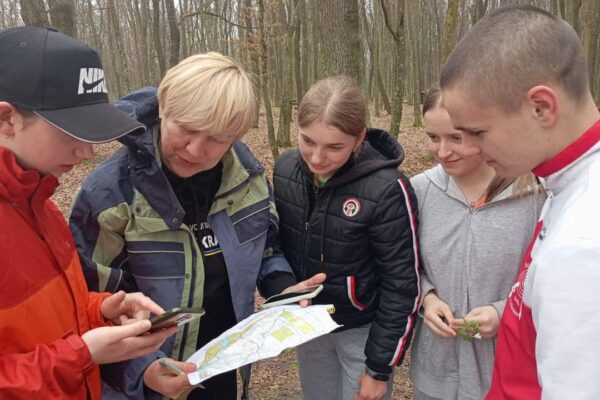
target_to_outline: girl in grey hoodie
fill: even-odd
[[[415,399],[482,399],[490,386],[494,359],[495,341],[506,298],[515,280],[522,254],[531,236],[545,198],[531,174],[515,180],[508,180],[496,176],[494,171],[481,157],[463,144],[461,132],[454,129],[448,113],[441,105],[440,90],[432,89],[426,95],[423,111],[430,150],[440,164],[414,177],[411,181],[418,199],[420,220],[419,236],[423,269],[421,311],[411,352],[410,376],[414,385]],[[476,329],[464,333],[463,328],[474,323]]]

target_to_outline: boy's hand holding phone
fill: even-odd
[[[120,291],[108,297],[101,303],[100,310],[105,319],[109,320],[118,325],[123,325],[144,319],[148,319],[151,313],[159,315],[164,313],[164,310],[151,299],[140,292],[134,293],[128,293]]]
[[[168,337],[177,331],[177,328],[166,329],[155,333],[147,334],[151,324],[148,320],[140,320],[121,326],[106,326],[93,329],[83,334],[81,338],[88,348],[93,362],[97,364],[104,364],[117,362],[137,357],[151,353],[157,350]]]
[[[199,318],[205,314],[205,310],[201,307],[193,308],[182,308],[178,307],[167,311],[159,315],[157,315],[150,320],[152,324],[150,330],[152,332],[173,327],[177,327]]]

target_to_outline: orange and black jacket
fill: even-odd
[[[93,363],[88,349],[80,336],[88,330],[105,325],[100,312],[100,304],[107,294],[88,292],[71,234],[60,211],[49,198],[59,183],[53,176],[42,177],[37,171],[25,171],[19,167],[13,154],[0,146],[0,398],[21,399],[100,399],[101,392],[99,368]]]

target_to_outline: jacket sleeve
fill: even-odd
[[[19,399],[43,398],[45,393],[52,393],[56,398],[59,393],[72,393],[85,384],[85,378],[94,366],[88,349],[80,336],[72,334],[64,338],[49,343],[37,345],[32,352],[0,355],[0,390],[2,398]]]
[[[269,193],[269,224],[266,243],[261,266],[257,281],[257,286],[262,297],[269,297],[282,291],[288,287],[296,284],[296,279],[288,262],[284,256],[279,243],[279,220],[274,201],[272,186],[267,182]]]
[[[570,238],[551,245],[538,256],[534,256],[534,260],[525,281],[524,302],[530,304],[536,333],[535,353],[539,380],[542,390],[542,399],[557,399],[576,398],[596,399],[600,398],[600,347],[598,343],[598,333],[600,329],[600,314],[597,308],[600,303],[600,270],[598,262],[600,258],[600,242],[597,233],[574,235]]]
[[[105,299],[111,295],[111,293],[106,293],[88,292],[87,310],[88,318],[90,325],[90,329],[92,329],[109,325],[112,325],[112,322],[105,320],[100,310],[100,305]]]
[[[491,303],[490,305],[495,308],[501,320],[502,317],[506,302],[506,299],[504,299],[499,301]]]
[[[124,290],[128,292],[135,291],[135,283],[127,267],[127,251],[124,236],[124,230],[128,220],[127,204],[117,205],[109,209],[101,210],[94,204],[93,194],[88,191],[85,182],[73,202],[69,223],[77,248],[87,284],[90,290],[115,292],[119,290]]]
[[[417,217],[416,198],[408,180],[402,176],[387,189],[377,207],[369,232],[373,254],[377,268],[380,294],[379,306],[375,313],[365,350],[367,366],[377,372],[390,373],[393,367],[401,363],[409,346],[420,296],[419,279],[419,262],[417,242]]]
[[[426,295],[431,291],[435,291],[436,289],[435,285],[430,281],[426,273],[425,269],[421,269],[420,280],[420,284],[421,286],[419,299],[418,312],[420,317],[424,317],[423,301]]]
[[[124,236],[124,230],[127,223],[128,213],[126,204],[122,204],[106,210],[99,210],[95,203],[93,194],[88,192],[85,182],[73,204],[69,222],[76,244],[86,280],[90,289],[114,292],[121,290],[128,292],[133,292],[137,290],[136,284],[127,267],[127,252]],[[103,380],[112,387],[127,394],[130,399],[159,398],[161,396],[144,393],[143,374],[148,365],[155,360],[166,356],[162,351],[157,352],[131,360],[101,366]]]

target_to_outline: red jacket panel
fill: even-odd
[[[41,177],[37,171],[23,171],[10,151],[0,147],[0,396],[15,399],[87,399],[89,394],[92,399],[100,399],[101,393],[99,367],[92,362],[90,354],[80,335],[93,328],[105,325],[100,312],[100,303],[108,294],[88,293],[72,236],[60,211],[49,198],[59,183],[53,176]]]

